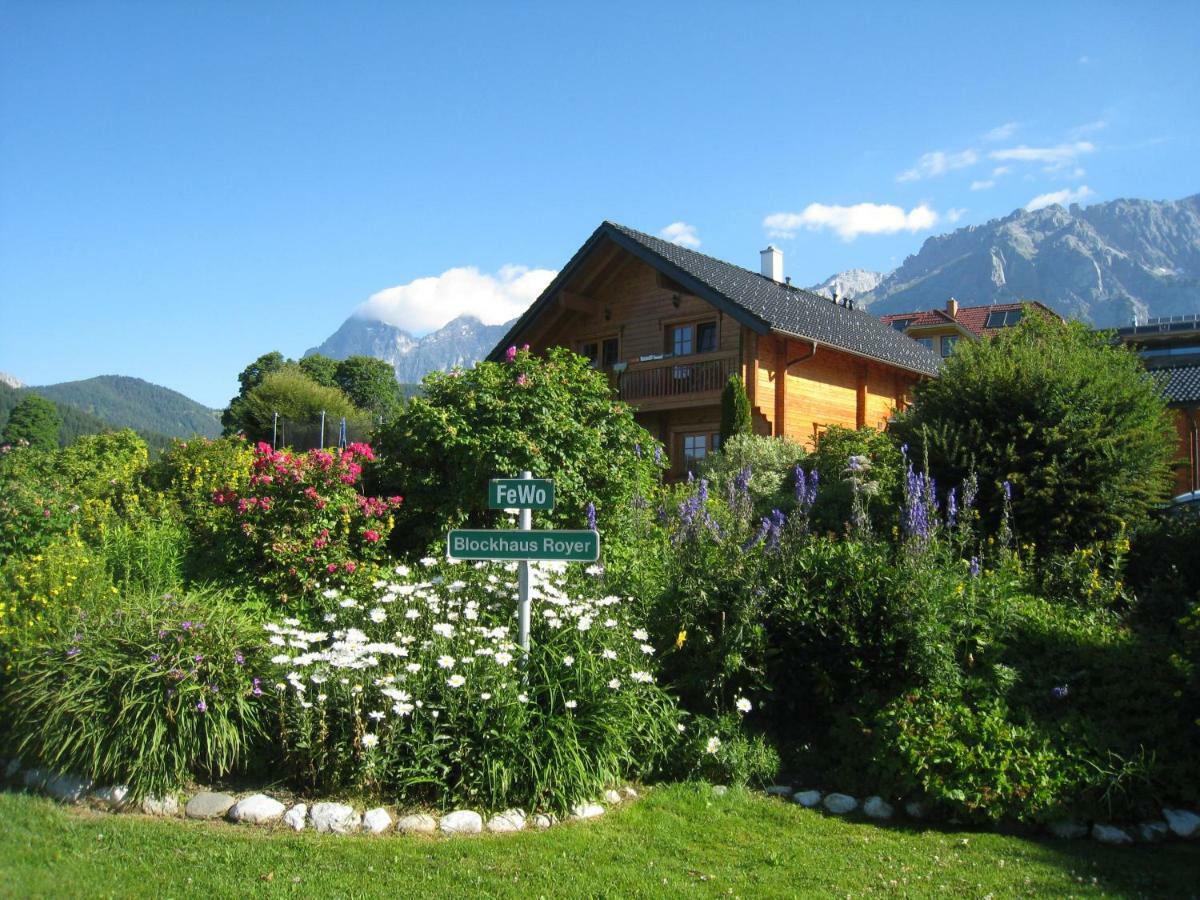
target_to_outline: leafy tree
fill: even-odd
[[[538,526],[584,526],[587,505],[592,502],[607,542],[636,518],[633,511],[653,507],[662,450],[648,433],[636,423],[628,406],[615,400],[605,376],[593,369],[586,358],[557,347],[544,358],[513,350],[509,363],[480,363],[468,371],[433,372],[424,379],[425,396],[413,398],[395,420],[377,432],[374,443],[380,458],[375,493],[404,495],[392,544],[404,550],[422,551],[445,535],[445,528],[468,523],[494,526],[506,522],[501,513],[487,510],[487,486],[490,478],[518,476],[523,469],[555,480],[556,509],[536,514]]]
[[[4,443],[14,444],[22,440],[26,441],[34,448],[46,450],[55,449],[58,445],[58,436],[62,421],[55,404],[37,395],[29,395],[13,408],[3,429],[2,438]]]
[[[742,378],[738,375],[731,375],[722,393],[721,408],[720,439],[723,447],[734,436],[752,433],[751,407]]]
[[[336,384],[355,406],[385,420],[392,419],[403,405],[401,389],[392,366],[385,361],[366,356],[351,356],[336,364],[334,379]]]
[[[944,363],[941,378],[920,383],[914,390],[914,405],[895,424],[895,432],[906,442],[919,467],[923,457],[943,490],[962,481],[973,470],[978,474],[980,513],[994,527],[1001,514],[1007,481],[1011,489],[1013,519],[1020,539],[1035,541],[1040,553],[1057,551],[1116,536],[1126,524],[1136,524],[1169,488],[1169,464],[1176,450],[1173,429],[1161,396],[1134,353],[1080,323],[1066,323],[1026,314],[1019,326],[977,343],[961,344]]]
[[[328,387],[338,387],[337,374],[339,362],[321,354],[311,354],[300,359],[298,363],[301,370],[314,381],[321,385]]]
[[[285,363],[284,357],[277,351],[272,351],[259,357],[251,363],[238,375],[239,387],[239,394],[231,400],[230,404],[222,413],[221,420],[224,435],[232,435],[242,432],[247,433],[256,425],[245,405],[246,396],[255,388],[260,385],[268,375],[281,369]]]
[[[344,417],[349,420],[362,421],[366,416],[337,388],[320,385],[308,376],[295,363],[290,363],[264,377],[261,383],[248,392],[242,402],[244,430],[248,438],[254,441],[270,441],[274,416],[277,412],[281,418],[296,422],[311,423],[319,420],[323,411],[328,423]]]

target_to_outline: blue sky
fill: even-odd
[[[0,369],[34,385],[112,373],[140,376],[219,407],[235,392],[237,371],[263,351],[300,355],[366,301],[419,331],[473,305],[494,318],[521,304],[606,217],[654,233],[678,223],[672,235],[716,256],[754,268],[768,239],[784,249],[786,272],[803,285],[850,267],[890,270],[931,235],[1004,215],[1035,200],[1176,199],[1200,191],[1200,3],[824,4],[526,4],[6,2],[0,6]]]

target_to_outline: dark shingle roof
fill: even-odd
[[[942,360],[929,350],[866,312],[842,306],[816,294],[773,281],[763,275],[607,220],[602,224],[490,354],[496,360],[569,278],[593,246],[605,237],[664,273],[688,290],[714,304],[759,333],[780,332],[927,375],[937,375]]]
[[[1170,403],[1193,403],[1200,402],[1200,364],[1151,370],[1151,374],[1160,385],[1164,398]]]
[[[763,275],[615,223],[605,222],[616,231],[694,278],[775,330],[929,375],[937,375],[942,360],[923,346],[864,311],[841,306],[824,297],[805,290],[778,283]]]

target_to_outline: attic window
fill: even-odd
[[[989,313],[986,321],[985,328],[992,329],[996,329],[1015,326],[1021,319],[1023,315],[1023,310],[1019,308],[999,311],[994,311]]]
[[[894,330],[904,332],[907,328],[914,320],[913,318],[902,318],[893,320],[892,319],[891,326]]]

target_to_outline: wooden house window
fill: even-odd
[[[671,326],[667,331],[666,352],[678,356],[699,353],[714,352],[717,348],[717,323],[711,322],[689,323]]]
[[[953,351],[955,345],[959,338],[954,335],[946,335],[941,337],[941,356],[944,358],[949,357]]]
[[[683,464],[685,471],[692,471],[696,466],[707,454],[708,450],[707,446],[708,436],[706,433],[682,435]]]
[[[585,341],[580,344],[580,354],[589,359],[595,368],[610,368],[620,360],[619,349],[619,338],[611,337],[598,340]]]

